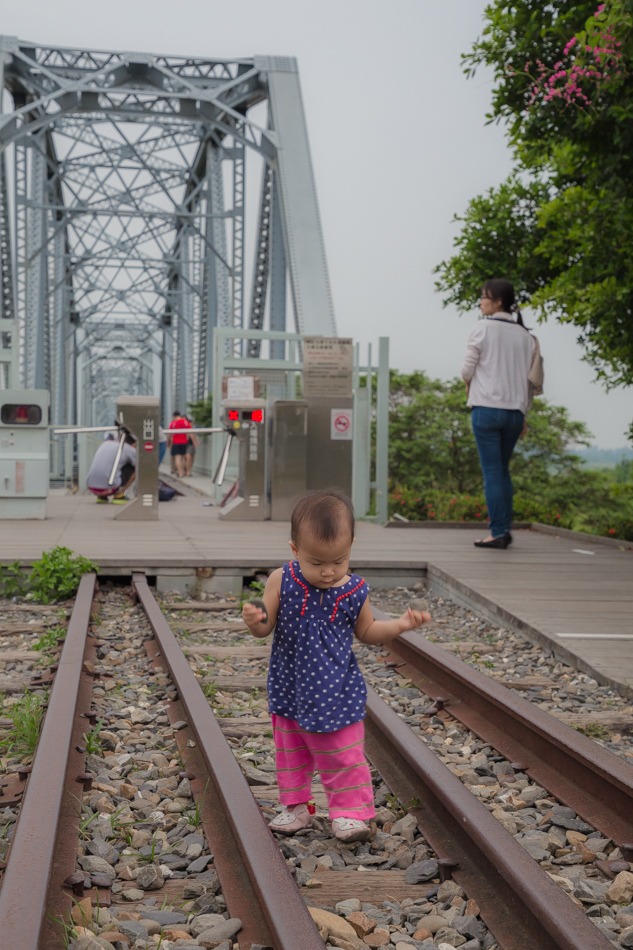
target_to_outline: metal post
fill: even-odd
[[[386,523],[388,516],[388,474],[389,452],[389,386],[390,382],[389,367],[389,337],[379,337],[377,401],[376,406],[376,506],[378,523]]]
[[[270,100],[271,126],[275,133],[277,144],[277,165],[281,208],[297,332],[308,335],[336,335],[336,327],[312,165],[296,60],[289,57],[256,57],[256,63],[267,75]]]
[[[277,173],[273,171],[272,184],[272,209],[270,231],[270,245],[269,249],[270,263],[270,330],[275,331],[286,331],[287,286],[287,269],[281,213]],[[272,359],[284,359],[284,341],[271,341],[270,348],[270,355]]]
[[[244,243],[245,183],[245,149],[243,144],[236,139],[233,145],[233,205],[232,292],[232,325],[239,328],[243,327]],[[233,340],[233,355],[237,356],[242,354],[242,342]]]
[[[273,170],[265,161],[263,171],[261,189],[259,224],[254,271],[249,326],[254,329],[263,329],[269,272],[271,229],[271,213]],[[251,357],[259,356],[261,340],[249,340],[247,347],[247,355]]]
[[[216,327],[213,332],[212,349],[214,360],[212,399],[212,425],[216,427],[220,426],[222,393],[222,380],[224,373],[224,361],[226,340],[222,336],[220,328]],[[217,440],[212,440],[211,447],[212,464],[211,468],[212,472],[216,471],[219,464],[223,448]],[[216,485],[215,491],[217,499],[219,493]]]
[[[46,164],[44,135],[39,135],[33,142],[28,155],[29,177],[28,200],[26,218],[26,248],[25,271],[26,293],[25,334],[26,388],[45,388],[45,375],[44,352],[45,335],[46,225],[45,203],[46,199]]]
[[[178,272],[178,303],[177,332],[178,389],[176,397],[178,411],[185,413],[188,404],[193,398],[192,376],[193,364],[192,341],[192,321],[193,317],[192,294],[192,281],[190,251],[190,237],[188,227],[184,226],[181,231],[178,246],[179,263]]]
[[[51,423],[56,426],[66,422],[65,414],[67,402],[67,393],[68,379],[66,353],[66,338],[67,334],[65,296],[65,247],[64,232],[59,230],[54,239],[54,284],[52,292],[53,327],[52,354],[53,367],[51,393]],[[51,444],[54,449],[51,453],[52,474],[64,476],[65,447],[58,439]]]

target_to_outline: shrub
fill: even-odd
[[[29,599],[46,604],[59,600],[64,600],[74,595],[84,574],[98,571],[98,566],[88,559],[81,556],[74,556],[71,550],[65,547],[59,546],[48,552],[44,552],[41,559],[35,562],[27,578],[20,574],[18,561],[8,568],[10,573],[7,578],[0,577],[4,596],[28,595]]]

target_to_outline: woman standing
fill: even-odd
[[[483,285],[480,306],[483,319],[476,324],[469,338],[462,371],[468,394],[468,405],[472,407],[472,425],[483,473],[485,494],[490,526],[490,535],[473,543],[478,547],[506,549],[512,540],[511,534],[513,489],[509,469],[509,462],[518,438],[525,430],[525,415],[531,404],[531,390],[528,378],[538,349],[536,340],[525,328],[516,302],[513,285],[505,279],[491,279]]]

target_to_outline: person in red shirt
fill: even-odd
[[[184,433],[171,435],[168,434],[168,440],[171,447],[171,455],[174,460],[178,477],[183,477],[185,474],[185,458],[188,440],[188,436]],[[181,429],[192,428],[191,424],[186,417],[177,411],[175,411],[169,429]]]

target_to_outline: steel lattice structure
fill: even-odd
[[[159,394],[164,414],[208,393],[212,382],[212,333],[215,325],[286,330],[287,275],[296,333],[333,335],[336,331],[296,61],[282,57],[221,60],[40,46],[0,36],[0,94],[6,89],[0,118],[0,319],[18,319],[21,385],[51,390],[52,423],[102,424],[111,421],[117,393]],[[256,234],[249,235],[245,213],[246,171],[254,166],[262,179]],[[244,270],[250,256],[254,260],[248,313]],[[258,343],[252,342],[248,354],[258,356]],[[270,357],[284,357],[273,343]]]

